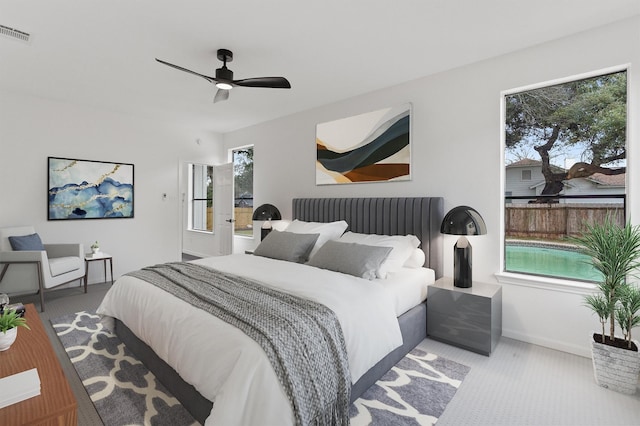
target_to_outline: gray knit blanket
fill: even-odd
[[[297,425],[349,425],[350,376],[345,344],[341,328],[335,313],[324,305],[279,291],[248,279],[191,263],[176,262],[152,266],[127,274],[148,282],[213,315],[238,328],[258,343],[266,354],[292,406]]]

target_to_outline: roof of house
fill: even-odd
[[[541,160],[537,160],[526,158],[519,160],[506,165],[507,168],[518,167],[522,167],[541,166],[542,164]]]
[[[526,158],[522,159],[506,165],[506,168],[529,167],[542,167],[542,160],[537,160]],[[551,168],[554,173],[566,172],[566,169],[553,165],[551,165]]]
[[[626,180],[626,173],[619,174],[615,175],[607,175],[600,173],[595,173],[587,178],[587,179],[604,186],[625,186]]]
[[[594,173],[594,174],[585,178],[599,185],[612,187],[617,186],[624,187],[626,182],[626,173],[615,175],[607,175],[600,173]],[[542,167],[542,161],[528,158],[522,159],[506,165],[506,168]],[[556,173],[564,172],[567,170],[552,164],[552,170]],[[546,181],[541,181],[529,187],[532,189],[538,186],[544,185]],[[569,181],[565,181],[565,184],[570,186]]]

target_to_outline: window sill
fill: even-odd
[[[576,294],[585,295],[593,293],[597,286],[592,283],[568,280],[546,277],[536,276],[507,272],[495,273],[496,280],[502,284],[506,284],[537,288],[547,290],[572,293]]]
[[[234,234],[234,237],[237,238],[242,239],[253,240],[254,238],[253,236],[243,235],[238,235]]]
[[[191,229],[187,229],[187,231],[196,233],[203,234],[213,235],[215,233],[212,231],[201,230]]]

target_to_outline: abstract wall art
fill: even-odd
[[[317,151],[316,172],[316,185],[410,180],[411,144],[411,104],[407,104],[387,108],[333,121],[317,124],[316,129],[316,147]]]
[[[62,158],[48,157],[48,220],[84,219],[129,218],[134,218],[134,165],[132,164]]]

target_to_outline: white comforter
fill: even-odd
[[[215,403],[206,425],[288,425],[294,422],[291,407],[265,354],[259,345],[236,328],[139,279],[125,276],[117,280],[105,297],[97,312],[102,315],[118,318],[205,397]],[[394,301],[379,283],[304,265],[249,255],[237,254],[198,260],[194,263],[245,276],[294,294],[322,303],[335,312],[342,327],[347,349],[352,383],[356,382],[364,373],[388,353],[403,343],[396,317]]]

